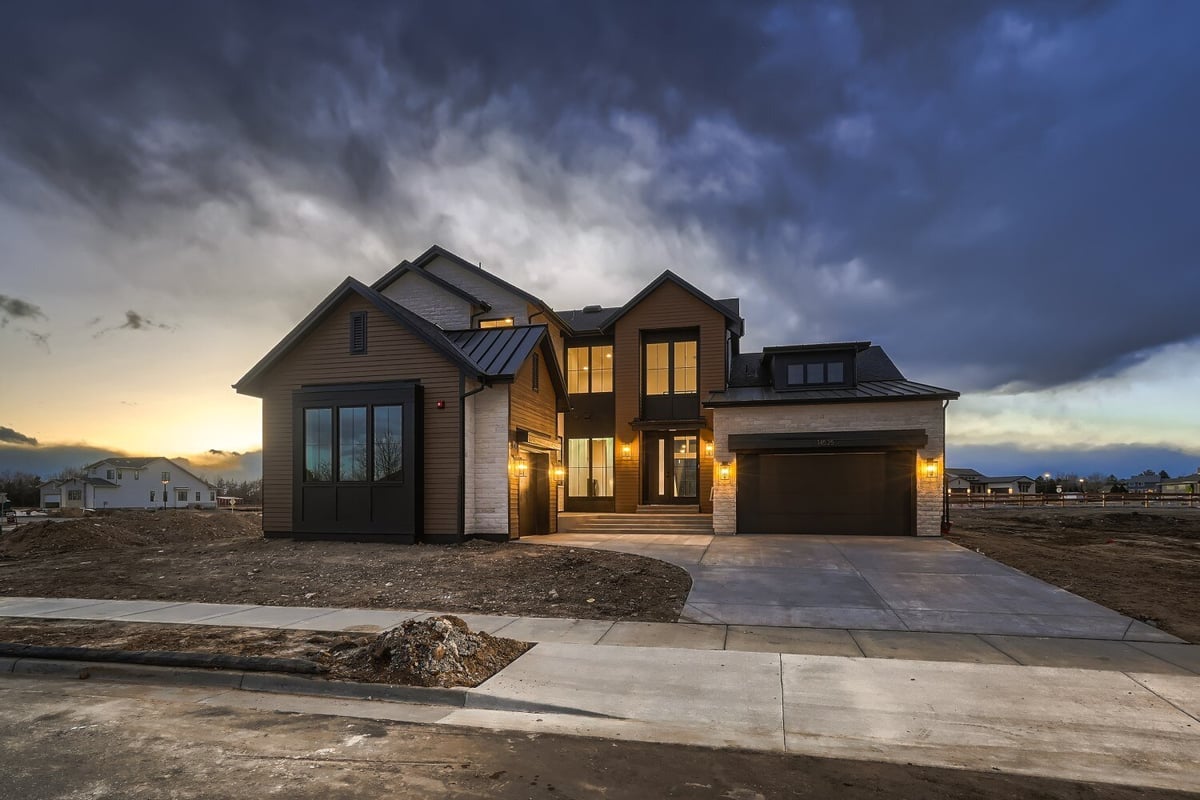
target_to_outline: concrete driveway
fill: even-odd
[[[1180,641],[1173,636],[942,539],[899,537],[633,534],[569,533],[529,538],[528,542],[604,549],[650,556],[686,568],[694,582],[680,621],[726,624],[1062,637],[1138,641]]]

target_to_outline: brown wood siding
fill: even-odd
[[[528,358],[522,366],[509,390],[509,442],[514,441],[516,428],[536,431],[553,437],[558,433],[558,416],[555,393],[544,354],[539,347],[539,391],[532,390],[532,357]],[[514,538],[519,536],[519,477],[511,467],[509,473],[509,532]],[[550,532],[556,532],[556,486],[553,476],[553,469],[559,465],[559,454],[551,454],[551,484]]]
[[[615,500],[617,513],[633,513],[641,500],[641,483],[640,438],[629,422],[639,417],[642,386],[641,331],[699,327],[698,352],[698,389],[701,402],[712,392],[725,389],[726,323],[723,315],[674,283],[665,282],[617,321],[614,333],[615,447]],[[712,410],[701,409],[708,428],[700,432],[699,477],[699,502],[702,512],[711,514],[712,506],[710,496],[713,478],[713,458],[707,454],[706,443],[712,441]],[[631,447],[630,457],[622,456],[625,444]]]
[[[348,299],[261,378],[263,409],[263,475],[264,487],[263,530],[269,533],[289,533],[292,529],[293,458],[292,392],[303,385],[342,384],[396,380],[419,380],[424,387],[424,533],[456,533],[459,448],[459,372],[456,365],[361,297],[355,296]],[[350,313],[366,310],[368,322],[367,354],[353,356],[348,353]],[[435,407],[439,399],[446,404],[442,410]]]

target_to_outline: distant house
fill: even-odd
[[[1160,490],[1162,494],[1200,494],[1200,469],[1195,473],[1181,477],[1162,480],[1160,484]]]
[[[1157,474],[1147,475],[1143,474],[1133,476],[1121,482],[1130,492],[1141,493],[1154,492],[1159,490],[1161,480]]]
[[[1028,476],[986,476],[973,469],[961,468],[946,468],[947,488],[951,495],[985,495],[1034,494],[1036,481]]]
[[[217,506],[216,487],[166,457],[145,457],[141,458],[109,458],[87,465],[82,476],[44,483],[40,488],[41,508],[86,508],[90,509],[153,508],[213,508]]]

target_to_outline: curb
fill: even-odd
[[[474,693],[468,688],[417,687],[329,680],[302,675],[131,663],[46,658],[0,656],[0,674],[69,678],[220,689],[354,700],[365,700],[525,713],[564,714],[575,716],[613,718],[607,715],[574,708]]]

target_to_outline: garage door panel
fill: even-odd
[[[894,535],[911,533],[912,506],[915,452],[845,453],[806,454],[746,454],[739,457],[737,494],[738,530],[742,533],[786,533]]]

